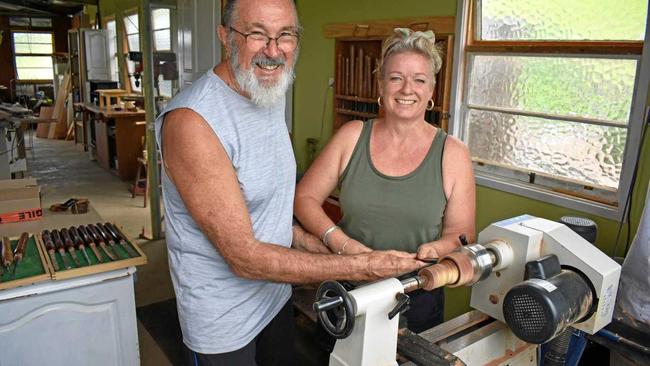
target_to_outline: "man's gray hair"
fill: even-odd
[[[226,4],[223,9],[222,20],[223,26],[227,28],[232,26],[236,19],[237,13],[236,8],[237,10],[237,3],[239,3],[239,0],[228,0]],[[296,12],[296,25],[300,30],[299,20],[297,16],[297,10]],[[294,10],[295,8],[295,1],[291,1],[294,3]]]
[[[389,58],[394,55],[405,52],[414,52],[423,55],[431,62],[432,72],[434,76],[438,73],[441,67],[442,63],[441,51],[435,43],[435,36],[433,31],[416,31],[406,28],[395,28],[394,33],[383,42],[382,49],[381,60],[376,71],[380,78],[384,78],[385,66]],[[432,80],[435,85],[435,76]]]
[[[234,22],[235,11],[237,0],[228,0],[224,8],[223,7],[222,22],[225,28],[231,27]]]

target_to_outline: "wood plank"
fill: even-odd
[[[71,80],[70,74],[66,73],[57,93],[52,118],[58,119],[56,124],[51,124],[49,129],[48,138],[55,138],[59,139],[65,137],[67,130],[67,111],[65,105],[66,100],[68,96]]]
[[[39,123],[36,130],[36,137],[41,138],[47,138],[49,133],[50,126],[53,123]],[[41,106],[39,114],[39,118],[44,119],[51,119],[53,115],[54,110],[55,106]]]
[[[416,30],[432,30],[437,34],[453,34],[455,31],[455,17],[450,16],[446,17],[415,17],[396,19],[374,20],[353,22],[325,24],[323,31],[326,38],[359,37],[367,38],[370,37],[385,37],[391,34],[395,28],[402,27],[410,28]]]
[[[466,46],[466,51],[471,52],[504,52],[527,53],[551,53],[574,54],[622,54],[641,55],[643,47],[643,42],[637,41],[625,41],[613,42],[591,41],[574,42],[572,41],[478,41],[478,40]]]

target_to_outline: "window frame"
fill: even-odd
[[[128,54],[131,50],[128,38],[129,34],[127,31],[126,23],[126,19],[131,16],[136,15],[138,18],[138,51],[133,52],[141,52],[140,47],[140,38],[141,34],[139,31],[139,13],[138,8],[134,8],[126,11],[121,14],[120,20],[122,24],[121,30],[122,34],[122,52],[125,56],[124,60],[125,62],[125,79],[128,84],[128,91],[132,93],[139,94],[143,94],[143,81],[141,78],[139,89],[136,89],[135,82],[134,78],[129,74],[129,63],[135,63],[128,59]],[[137,33],[131,33],[132,35]]]
[[[452,80],[451,113],[449,131],[466,143],[469,131],[465,116],[469,111],[466,92],[470,73],[470,59],[472,54],[500,54],[512,55],[523,54],[528,56],[552,54],[558,56],[585,57],[633,58],[638,59],[632,102],[627,130],[627,136],[619,185],[616,195],[618,205],[613,205],[575,194],[559,193],[544,187],[475,170],[476,184],[595,215],[617,220],[623,220],[626,199],[632,188],[632,177],[637,163],[637,153],[642,144],[641,135],[646,116],[645,111],[650,81],[650,8],[647,13],[644,41],[521,41],[487,41],[475,39],[475,29],[474,14],[478,14],[477,9],[478,0],[459,0],[457,6],[456,39]]]
[[[54,61],[53,59],[55,51],[55,45],[54,32],[50,30],[37,30],[15,29],[11,29],[10,32],[12,52],[13,54],[13,62],[16,81],[22,83],[40,83],[48,81],[53,82],[55,77],[54,70]],[[50,79],[20,79],[18,71],[17,58],[20,57],[50,57],[52,61],[52,65],[51,69],[53,77]],[[51,41],[52,53],[20,53],[16,52],[16,46],[14,36],[17,33],[50,34]]]

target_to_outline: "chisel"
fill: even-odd
[[[91,265],[92,263],[89,258],[87,252],[86,253],[84,242],[79,233],[77,229],[73,226],[71,226],[68,230],[72,238],[76,245],[78,250],[82,252],[86,260],[88,265]]]
[[[110,234],[128,253],[130,257],[136,257],[140,256],[131,246],[125,238],[110,222],[108,222],[101,226],[103,226],[106,232]]]
[[[13,262],[13,255],[12,251],[11,242],[9,238],[4,236],[3,241],[2,256],[2,260],[4,268],[8,273],[9,269],[9,268]]]
[[[55,252],[55,247],[52,239],[51,234],[48,230],[43,230],[42,233],[42,239],[44,243],[50,257],[52,263],[56,271],[59,271],[59,268],[58,263],[56,259]]]
[[[108,244],[112,252],[115,256],[119,258],[120,257],[119,252],[117,249],[117,246],[111,235],[106,232],[106,230],[101,223],[98,223],[92,226],[95,230],[100,236],[104,242]]]
[[[55,245],[56,250],[58,251],[64,263],[64,267],[65,266],[67,270],[73,268],[69,260],[66,255],[65,250],[65,246],[61,238],[59,231],[55,229],[51,231],[51,235]]]
[[[113,261],[117,260],[116,256],[110,251],[106,244],[103,240],[99,233],[98,233],[96,228],[92,225],[87,225],[86,227],[88,231],[92,237],[95,243],[99,244],[99,245],[103,250],[106,255]]]
[[[64,243],[67,250],[70,254],[76,266],[77,267],[81,267],[81,265],[76,255],[74,244],[71,237],[69,232],[67,228],[63,228],[59,230],[63,239]]]
[[[12,273],[12,277],[15,277],[16,269],[18,264],[22,261],[24,254],[27,242],[29,238],[29,234],[27,232],[23,232],[19,238],[17,245],[13,253],[14,264]]]
[[[85,226],[81,225],[78,228],[79,233],[80,233],[83,240],[91,249],[95,255],[98,261],[103,262],[104,262],[103,256],[101,255],[88,231]]]

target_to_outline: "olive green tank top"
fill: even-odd
[[[388,176],[381,173],[374,167],[370,155],[370,142],[373,120],[365,121],[362,131],[348,164],[339,179],[341,209],[343,214],[338,224],[346,234],[372,248],[381,250],[392,249],[415,252],[421,244],[438,239],[441,235],[443,219],[447,200],[444,192],[442,176],[442,157],[444,145],[447,134],[442,130],[438,130],[426,156],[420,165],[412,172],[403,176]]]

